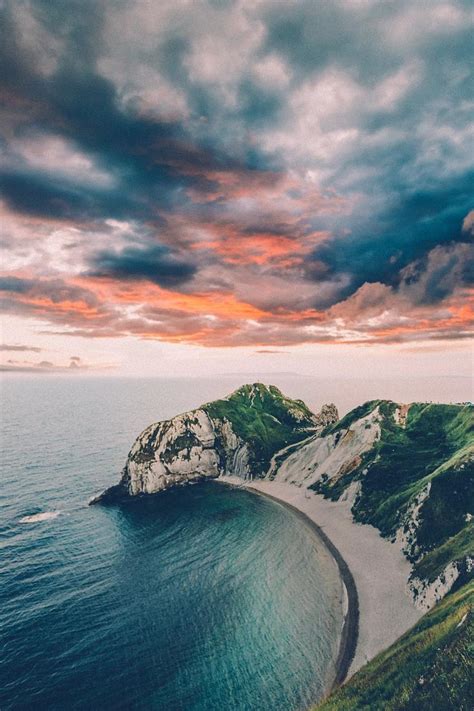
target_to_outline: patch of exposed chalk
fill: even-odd
[[[435,580],[431,582],[415,577],[411,578],[408,583],[408,588],[416,607],[423,612],[427,612],[450,591],[460,574],[459,565],[456,561],[449,563],[440,575]]]
[[[372,412],[353,423],[350,428],[321,437],[312,438],[308,443],[300,447],[280,463],[274,477],[275,481],[284,482],[308,487],[320,479],[324,474],[329,478],[335,478],[343,471],[349,471],[360,463],[360,456],[371,448],[380,437],[381,429],[380,423],[381,417],[378,406]]]
[[[424,503],[429,496],[431,488],[431,482],[428,482],[426,486],[421,490],[411,503],[406,513],[401,527],[398,529],[394,540],[400,548],[404,551],[408,558],[413,559],[417,557],[420,551],[417,542],[417,532],[420,525],[420,511]]]
[[[462,573],[465,576],[470,576],[474,569],[474,558],[467,555],[464,559],[450,562],[435,580],[431,582],[412,575],[408,583],[408,588],[417,608],[425,612],[429,610],[449,592]]]
[[[404,428],[406,425],[407,418],[410,407],[410,404],[402,404],[397,406],[393,414],[396,424]]]
[[[349,509],[351,509],[355,502],[361,489],[362,484],[361,481],[353,481],[345,490],[339,499],[339,501],[346,503]]]

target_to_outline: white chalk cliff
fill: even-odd
[[[401,405],[388,401],[373,401],[355,409],[340,420],[335,405],[325,405],[318,415],[313,414],[302,401],[287,398],[275,387],[256,384],[243,386],[226,398],[150,426],[139,435],[129,452],[120,483],[93,500],[104,502],[158,492],[189,483],[231,475],[245,479],[264,478],[312,489],[325,497],[349,501],[354,520],[376,526],[382,535],[397,544],[414,567],[407,587],[421,610],[429,609],[450,590],[472,575],[473,563],[474,419],[472,405],[437,405],[422,403]]]
[[[125,469],[125,481],[130,495],[151,494],[178,485],[209,478],[215,478],[222,474],[231,474],[245,478],[249,472],[249,456],[247,444],[235,434],[229,421],[225,420],[212,420],[204,409],[198,409],[178,416],[170,420],[152,425],[137,438],[129,454]]]
[[[286,398],[277,388],[258,383],[241,387],[227,398],[206,405],[168,420],[151,425],[138,436],[129,453],[120,484],[108,490],[98,500],[105,500],[123,495],[132,496],[155,493],[186,483],[216,478],[222,475],[234,475],[244,479],[255,476],[264,476],[272,463],[272,458],[283,446],[288,447],[321,431],[327,425],[338,420],[338,413],[334,405],[325,405],[318,415],[313,414],[302,401]]]

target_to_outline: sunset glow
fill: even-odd
[[[69,366],[73,356],[77,366],[141,372],[140,347],[150,358],[149,343],[170,344],[178,358],[193,357],[194,349],[248,349],[249,355],[272,359],[275,349],[314,348],[315,357],[334,349],[376,348],[433,353],[439,345],[463,354],[468,368],[473,319],[472,108],[468,83],[472,17],[467,2],[432,2],[429,12],[422,4],[336,1],[331,3],[197,2],[46,3],[23,0],[3,6],[1,115],[2,165],[0,174],[3,257],[0,289],[4,332],[1,364],[5,371]]]

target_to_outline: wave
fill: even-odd
[[[27,524],[40,522],[57,518],[61,512],[59,511],[51,511],[47,512],[43,512],[26,516],[20,519],[20,523]]]

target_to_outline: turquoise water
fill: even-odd
[[[253,494],[214,483],[198,485],[114,507],[87,507],[87,500],[95,493],[116,481],[133,438],[145,425],[222,394],[222,384],[207,382],[47,378],[8,378],[3,382],[0,588],[0,708],[4,711],[15,709],[148,709],[208,711],[258,710],[287,711],[303,709],[321,696],[333,672],[341,625],[340,585],[335,565],[307,525],[285,507]],[[48,520],[32,521],[31,515],[50,512]]]

